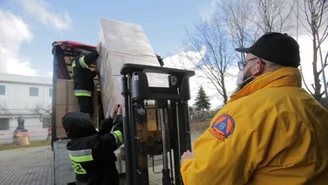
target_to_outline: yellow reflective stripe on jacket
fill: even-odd
[[[74,90],[74,95],[77,96],[86,96],[91,97],[92,96],[92,92],[91,91],[83,90]]]
[[[80,163],[76,162],[75,162],[71,160],[72,165],[73,169],[76,174],[81,174],[79,175],[87,174],[86,170],[84,169]]]
[[[91,94],[87,93],[75,93],[74,92],[75,96],[86,96],[91,97]]]
[[[70,153],[69,155],[70,159],[75,162],[86,162],[94,160],[93,159],[92,155],[78,156],[72,156]]]
[[[73,169],[76,174],[87,174],[87,172],[80,163],[86,162],[93,161],[92,153],[92,149],[83,149],[81,150],[68,150],[69,155],[72,165]]]
[[[123,136],[121,132],[117,130],[115,131],[113,131],[115,135],[116,135],[120,142],[121,143],[123,143]]]
[[[72,161],[77,162],[86,162],[91,161],[93,160],[92,153],[92,149],[84,149],[82,150],[77,150],[71,151],[73,150],[68,150],[69,156]]]
[[[84,60],[84,56],[83,56],[79,58],[79,62],[82,67],[85,68],[89,68],[87,64],[86,64]]]

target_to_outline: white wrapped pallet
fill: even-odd
[[[110,108],[117,103],[121,103],[122,100],[121,95],[121,79],[120,70],[123,64],[129,63],[156,66],[160,66],[160,65],[154,51],[151,46],[141,26],[134,24],[105,19],[101,19],[99,31],[99,43],[100,41],[102,46],[101,55],[97,62],[98,71],[100,72],[99,77],[102,101],[105,117],[109,115]],[[168,87],[167,76],[158,74],[148,74],[148,78],[150,86]]]

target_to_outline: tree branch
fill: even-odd
[[[7,115],[11,117],[14,117],[14,115],[10,113],[10,111],[4,107],[5,106],[0,105],[0,112],[3,111],[5,115]]]
[[[305,80],[302,69],[302,66],[301,64],[300,67],[301,69],[300,69],[302,80],[303,81],[305,86],[309,93],[311,93],[312,96],[314,96],[314,95],[309,88],[306,83]]]
[[[35,108],[34,107],[31,111],[39,115],[39,118],[40,122],[45,123],[47,122],[44,120],[43,120],[42,116],[45,114],[51,115],[52,110],[51,108],[47,109],[44,108],[39,105],[36,105]]]

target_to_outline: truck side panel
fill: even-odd
[[[75,174],[72,167],[71,162],[69,158],[68,152],[66,148],[66,143],[67,145],[68,140],[59,140],[55,142],[54,143],[54,148],[53,146],[54,156],[53,154],[54,160],[54,181],[56,185],[67,185],[68,183],[72,183],[75,182]]]

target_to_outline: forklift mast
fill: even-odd
[[[147,156],[162,155],[163,168],[162,169],[162,185],[183,184],[180,171],[180,157],[183,152],[187,150],[191,150],[191,144],[188,109],[188,101],[190,97],[189,78],[194,75],[194,71],[183,70],[161,67],[132,64],[124,64],[121,68],[122,81],[123,115],[125,164],[126,174],[126,185],[149,185],[148,163]],[[166,74],[169,86],[167,87],[151,87],[146,73]],[[150,129],[148,124],[156,122],[156,128]]]

